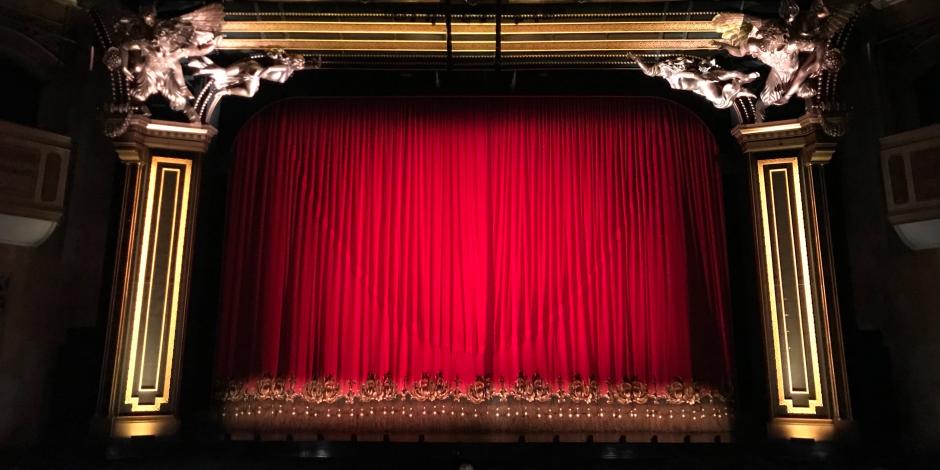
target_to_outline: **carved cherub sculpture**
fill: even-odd
[[[219,66],[207,58],[202,57],[192,61],[187,65],[198,70],[195,75],[209,77],[208,91],[205,97],[200,97],[200,107],[206,110],[204,116],[210,116],[218,102],[223,96],[231,95],[245,97],[253,97],[259,89],[262,80],[284,83],[291,77],[294,72],[305,68],[305,60],[303,56],[298,54],[287,54],[284,50],[276,49],[267,52],[264,56],[247,58],[237,61],[226,67]]]
[[[830,0],[828,6],[821,0],[814,0],[808,11],[802,12],[794,0],[781,0],[780,17],[773,19],[763,19],[736,13],[720,13],[712,21],[724,38],[716,43],[734,57],[752,56],[770,67],[766,83],[760,95],[763,105],[784,105],[794,96],[809,97],[816,93],[810,80],[825,71],[837,71],[843,64],[841,51],[830,47],[830,41],[848,22],[862,3],[858,0]]]
[[[191,121],[198,119],[191,105],[194,97],[186,85],[181,63],[185,59],[203,56],[212,52],[220,39],[223,11],[221,4],[211,4],[184,15],[166,20],[158,20],[153,10],[139,17],[128,17],[121,20],[115,27],[117,46],[106,52],[104,62],[109,69],[122,71],[130,83],[129,98],[141,105],[152,95],[161,95],[166,98],[171,109],[184,112]]]
[[[222,67],[203,57],[190,62],[189,66],[198,69],[196,75],[209,76],[212,85],[222,94],[249,97],[254,96],[258,90],[262,79],[280,83],[284,83],[297,70],[304,68],[305,60],[303,56],[298,54],[288,54],[283,50],[271,50],[263,57],[255,57],[242,59],[226,67]]]
[[[722,69],[715,64],[713,60],[705,60],[696,58],[680,57],[669,59],[653,64],[646,64],[637,58],[630,56],[647,76],[664,78],[673,89],[691,91],[704,97],[717,108],[722,109],[731,107],[737,97],[756,97],[743,86],[759,78],[759,73],[746,73],[738,71]]]

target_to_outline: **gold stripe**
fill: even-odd
[[[791,203],[790,178],[790,172],[786,167],[768,170],[770,191],[770,210],[771,214],[777,214],[777,208],[773,175],[777,173],[783,173],[785,185],[788,228],[791,232],[788,236],[792,238],[793,222],[793,211]],[[781,285],[776,286],[780,299],[784,299],[786,295],[783,289],[782,258],[780,254],[780,234],[779,225],[774,221],[774,251],[776,255],[774,267]],[[783,328],[784,347],[783,351],[786,364],[787,374],[789,378],[789,392],[792,396],[796,391],[793,386],[793,374],[790,356],[789,331],[785,319]],[[805,358],[805,340],[802,325],[803,321],[802,317],[803,313],[801,303],[797,301],[797,318],[799,325],[800,343],[800,354],[803,359],[803,367],[804,383],[809,386],[808,369]],[[794,249],[789,252],[794,274],[799,276],[799,268],[796,255],[796,240],[791,240]],[[780,305],[783,311],[783,317],[789,316],[785,303]],[[799,393],[808,393],[808,389],[803,391]]]
[[[810,343],[811,360],[815,389],[815,399],[809,401],[808,408],[815,412],[815,408],[823,405],[817,345],[817,335],[815,329],[815,320],[811,281],[808,258],[808,248],[806,238],[806,228],[804,224],[803,199],[798,159],[791,157],[794,176],[793,184],[796,195],[796,216],[798,228],[801,263],[806,317]]]
[[[816,408],[823,405],[814,316],[805,229],[803,218],[802,197],[798,158],[788,158],[761,160],[757,162],[758,181],[764,250],[767,267],[768,299],[770,310],[772,338],[777,386],[778,402],[791,414],[816,414]],[[777,318],[778,310],[783,307],[777,305],[777,288],[772,271],[780,266],[769,266],[775,264],[771,251],[771,241],[769,221],[770,214],[775,210],[768,207],[767,186],[764,173],[765,166],[783,164],[789,165],[793,175],[793,188],[796,195],[795,215],[797,223],[798,245],[800,252],[799,275],[802,279],[803,289],[802,307],[804,307],[810,339],[811,361],[804,365],[804,370],[812,370],[814,385],[815,398],[808,401],[808,406],[796,406],[792,398],[788,398],[783,388],[783,365],[779,337],[780,326]],[[780,263],[778,256],[776,264]],[[791,394],[793,393],[791,380]]]
[[[445,23],[416,22],[340,22],[318,21],[230,21],[223,24],[223,33],[335,33],[360,34],[446,34],[446,27]],[[630,22],[570,22],[548,23],[502,23],[501,28],[502,35],[525,34],[557,34],[602,33],[606,34],[629,33],[715,32],[717,31],[711,21],[632,21]],[[485,23],[452,23],[452,34],[495,34],[496,24],[491,22]]]
[[[151,160],[143,233],[137,270],[138,274],[134,305],[128,367],[125,373],[126,379],[124,404],[130,405],[132,412],[151,412],[158,411],[162,405],[169,402],[178,311],[187,223],[192,162],[185,159],[153,156]],[[173,275],[173,296],[165,296],[165,301],[169,306],[170,314],[169,323],[163,322],[169,330],[169,337],[166,343],[160,338],[158,358],[162,358],[164,347],[166,351],[166,364],[163,371],[162,393],[154,398],[154,404],[140,404],[139,392],[144,391],[152,391],[159,388],[143,389],[142,378],[135,391],[133,380],[137,376],[138,358],[138,345],[140,341],[140,323],[145,311],[143,306],[145,286],[145,274],[149,268],[153,270],[155,253],[150,257],[151,246],[150,233],[154,222],[152,214],[156,187],[156,174],[159,170],[162,185],[164,173],[171,171],[180,171],[180,168],[165,168],[160,171],[159,166],[162,162],[184,166],[182,196],[177,190],[175,205],[179,211],[178,217],[174,212],[172,231],[177,232],[175,246],[171,250],[167,276]],[[142,366],[146,354],[142,354],[139,363]],[[155,236],[153,243],[155,250],[157,241]],[[150,309],[148,292],[147,300]],[[157,204],[162,206],[162,201]]]
[[[156,372],[153,388],[144,388],[143,383],[143,369],[146,363],[148,337],[150,318],[151,304],[154,284],[153,280],[156,262],[150,263],[147,287],[147,294],[144,301],[146,305],[141,311],[149,313],[144,315],[143,338],[141,342],[140,373],[134,372],[139,378],[137,386],[138,392],[147,391],[157,391],[159,387],[159,360]],[[159,173],[159,185],[154,186],[160,188],[157,198],[155,220],[160,223],[163,207],[163,196],[165,192],[165,184],[166,175],[171,172],[179,173],[179,169],[163,168]],[[164,301],[161,310],[161,333],[158,338],[159,353],[158,357],[162,356],[162,347],[163,331],[166,321],[166,310],[169,285],[169,270],[167,270],[167,277],[164,289]],[[159,243],[159,230],[155,230],[153,234],[154,238],[148,253],[149,259],[155,259]],[[178,204],[179,174],[177,180],[173,201],[174,206]],[[174,219],[176,215],[175,209],[171,214]],[[155,179],[154,175],[151,175],[151,181]]]
[[[226,38],[221,41],[219,48],[223,50],[252,49],[258,50],[269,49],[328,51],[390,51],[413,52],[446,52],[446,40],[348,40],[344,39],[332,40],[308,39],[232,39]],[[712,50],[717,49],[712,40],[568,40],[560,41],[547,40],[543,41],[502,41],[501,52],[532,52],[555,51],[561,52],[639,50]],[[452,45],[454,52],[495,52],[495,41],[453,41]]]
[[[747,135],[767,133],[787,131],[790,130],[798,130],[802,128],[801,123],[797,122],[789,123],[773,125],[762,125],[754,127],[743,127],[739,130],[742,135]]]
[[[784,369],[783,364],[785,361],[787,374],[790,378],[790,392],[792,395],[792,373],[789,354],[783,354],[782,351],[789,351],[789,338],[785,333],[783,336],[784,343],[783,348],[779,347],[779,331],[776,299],[782,299],[785,297],[781,267],[781,258],[779,250],[779,225],[777,224],[775,214],[777,213],[776,200],[774,196],[774,184],[773,175],[775,171],[781,171],[787,174],[787,169],[773,170],[768,171],[769,179],[769,190],[771,197],[769,198],[768,219],[774,215],[773,245],[772,243],[774,258],[767,258],[780,283],[774,283],[772,310],[774,312],[772,318],[772,329],[775,341],[775,350],[780,349],[781,353],[781,366],[778,370],[778,387],[783,397],[783,379],[782,372]],[[785,304],[779,306],[783,311],[784,318],[787,316]],[[767,230],[770,230],[769,219],[767,225]],[[791,251],[791,255],[795,256]],[[789,184],[788,179],[786,184]]]
[[[364,17],[387,18],[390,14],[377,12],[325,12],[321,11],[311,12],[300,12],[266,11],[262,12],[252,11],[225,11],[225,17],[250,17],[254,18],[267,17],[282,17],[286,16],[299,17],[328,17],[332,18],[353,17]],[[602,19],[626,17],[654,17],[658,18],[670,16],[695,17],[712,17],[718,14],[718,11],[671,11],[667,12],[629,12],[585,13],[562,13],[551,15],[556,18],[598,18]],[[511,18],[543,19],[544,15],[528,13],[529,14],[513,14]],[[479,18],[481,15],[459,14],[453,14],[453,18]]]

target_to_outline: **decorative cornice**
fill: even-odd
[[[805,164],[823,164],[830,161],[835,150],[835,141],[823,131],[823,118],[814,114],[808,114],[796,119],[785,120],[752,124],[743,124],[734,128],[732,132],[744,151],[751,154],[770,153],[787,150],[800,149],[801,161]]]
[[[126,131],[114,140],[115,148],[121,160],[128,163],[135,163],[146,162],[152,149],[161,149],[200,153],[206,152],[211,141],[217,132],[214,127],[204,124],[157,120],[138,115],[132,115],[126,119]]]

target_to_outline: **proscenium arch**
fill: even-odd
[[[651,97],[667,100],[685,109],[710,130],[718,145],[719,153],[715,156],[722,170],[725,199],[725,229],[732,280],[732,349],[747,350],[747,354],[734,354],[737,367],[736,387],[741,390],[760,390],[763,364],[758,359],[761,345],[759,335],[735,336],[734,331],[742,332],[755,327],[752,319],[740,319],[753,310],[754,299],[748,293],[753,285],[753,239],[747,196],[747,182],[744,161],[730,131],[733,125],[730,111],[716,109],[696,95],[671,89],[663,82],[632,71],[600,71],[589,73],[567,71],[549,72],[519,72],[515,89],[510,89],[510,74],[486,73],[440,74],[441,87],[435,84],[435,72],[371,72],[311,70],[298,72],[287,84],[266,84],[253,99],[224,97],[217,113],[219,132],[203,168],[203,179],[194,270],[214,274],[193,278],[192,307],[213,316],[202,315],[196,328],[209,338],[213,337],[219,294],[218,282],[224,226],[229,174],[232,164],[234,140],[239,130],[268,108],[289,100],[311,97],[348,97],[352,99],[387,96],[471,97],[476,96],[582,96]],[[203,354],[196,354],[200,365],[187,367],[203,371],[212,370],[213,363]],[[189,373],[188,380],[202,381],[206,390],[211,386],[207,378],[193,379],[199,373]],[[186,345],[189,351],[203,347],[192,342]],[[193,330],[192,338],[200,334]],[[215,352],[206,346],[206,352]]]

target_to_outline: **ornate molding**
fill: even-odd
[[[126,163],[148,163],[152,150],[156,149],[200,153],[204,153],[207,149],[217,131],[214,127],[202,124],[170,121],[153,120],[145,116],[135,114],[122,118],[114,118],[114,121],[120,121],[125,128],[124,132],[114,142],[115,149],[120,159]]]
[[[797,150],[803,164],[824,164],[830,161],[834,153],[836,144],[832,138],[824,131],[824,118],[815,114],[807,114],[797,119],[783,120],[765,123],[742,124],[733,129],[732,133],[746,153],[760,153],[790,150]]]
[[[228,381],[219,390],[219,399],[224,402],[279,400],[321,404],[343,402],[348,404],[408,400],[421,402],[448,401],[478,404],[492,401],[501,402],[515,401],[545,403],[549,402],[566,403],[642,404],[649,403],[676,404],[728,403],[729,399],[717,391],[700,383],[675,380],[657,392],[651,392],[647,384],[629,379],[601,383],[594,379],[586,379],[576,376],[569,380],[552,382],[535,375],[529,377],[521,376],[507,384],[503,379],[495,383],[490,377],[479,377],[472,383],[462,384],[457,380],[448,380],[441,374],[426,374],[408,386],[399,388],[389,374],[379,377],[371,373],[363,382],[349,381],[343,383],[330,377],[316,378],[299,384],[291,377],[281,378],[266,376],[250,381]]]
[[[327,434],[330,438],[347,439],[352,435],[359,439],[410,439],[420,436],[434,440],[518,440],[521,435],[527,440],[585,440],[589,436],[597,441],[646,440],[655,435],[663,441],[681,441],[685,439],[712,442],[717,438],[729,439],[733,420],[730,401],[705,386],[676,380],[658,393],[651,393],[645,384],[628,380],[604,383],[576,377],[564,385],[551,383],[537,376],[519,378],[508,384],[481,377],[467,385],[444,379],[442,375],[427,374],[409,386],[399,390],[388,374],[381,378],[371,375],[361,383],[347,382],[344,386],[330,378],[313,379],[300,386],[288,378],[264,377],[250,383],[230,381],[220,396],[219,416],[226,431],[236,438],[251,438],[258,434],[270,437],[292,434],[296,440]]]

